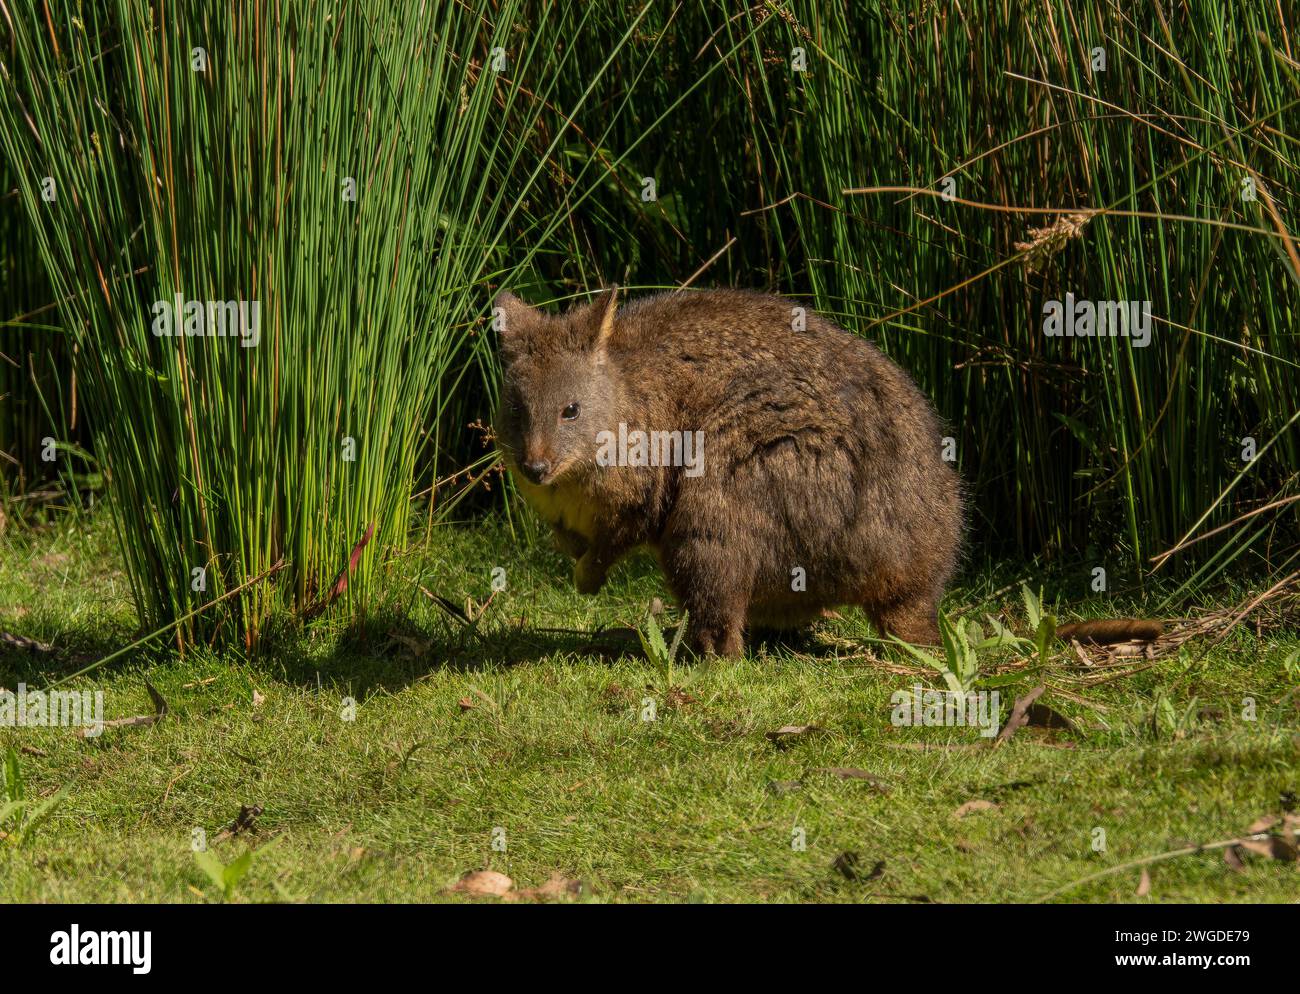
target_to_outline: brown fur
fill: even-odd
[[[937,641],[936,607],[955,566],[963,527],[958,475],[940,457],[941,429],[931,406],[909,377],[872,345],[811,312],[796,331],[792,301],[759,293],[724,290],[655,295],[617,307],[617,290],[561,316],[546,315],[503,293],[496,302],[506,380],[496,426],[503,455],[526,499],[552,524],[561,547],[576,559],[575,578],[579,591],[595,593],[616,561],[639,546],[655,553],[668,584],[690,615],[689,637],[697,652],[740,653],[743,628],[803,625],[835,605],[860,604],[880,628],[913,642]],[[703,432],[703,474],[689,478],[681,467],[599,466],[596,461],[598,431],[617,431],[621,421],[631,430]],[[536,483],[525,478],[523,465],[551,468]],[[791,589],[794,567],[806,571],[806,591]],[[579,418],[564,421],[560,412],[579,403]]]
[[[1059,627],[1056,633],[1059,638],[1065,641],[1077,640],[1082,644],[1110,644],[1129,641],[1154,641],[1162,635],[1163,627],[1159,621],[1126,618],[1088,621],[1068,624]]]

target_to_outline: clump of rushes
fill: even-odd
[[[556,80],[571,70],[566,56],[516,28],[517,1],[410,4],[238,0],[228,5],[52,2],[44,9],[5,2],[0,137],[69,334],[77,344],[79,392],[94,427],[132,590],[144,622],[176,621],[180,644],[237,633],[250,646],[277,606],[305,613],[332,594],[358,609],[384,552],[407,539],[413,479],[439,418],[464,425],[461,385],[483,377],[475,335],[494,283],[529,255],[508,244],[513,234],[538,227],[523,204],[538,173],[536,125]],[[233,318],[206,302],[247,301],[238,337],[187,336],[184,306],[169,336],[158,301],[196,303],[205,320]],[[207,611],[186,617],[284,559],[284,570]],[[375,532],[361,555],[351,555],[372,526]],[[564,217],[548,210],[544,223],[558,229]],[[563,15],[565,30],[579,32],[577,16]]]
[[[736,51],[728,77],[747,112],[719,116],[721,125],[750,126],[744,155],[720,148],[715,160],[754,172],[717,192],[712,215],[685,228],[701,247],[738,236],[724,263],[752,286],[765,272],[850,328],[869,335],[918,380],[951,425],[959,467],[977,500],[974,539],[996,554],[1123,557],[1144,565],[1185,539],[1193,543],[1162,566],[1200,583],[1244,566],[1284,575],[1295,569],[1300,528],[1300,376],[1293,309],[1300,264],[1294,256],[1300,157],[1294,140],[1300,90],[1285,7],[1196,0],[1117,15],[1113,5],[1051,0],[1012,5],[984,2],[956,6],[887,0],[871,7],[792,0],[776,18],[759,4],[716,29],[720,50],[760,19],[761,31]],[[1069,293],[1093,299],[1151,300],[1154,331],[1149,348],[1132,348],[1124,338],[1048,339],[1043,332],[1043,303]],[[901,186],[930,193],[850,191]]]

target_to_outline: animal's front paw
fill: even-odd
[[[584,556],[589,548],[589,543],[582,535],[561,526],[554,526],[553,530],[558,547],[566,554],[576,560]]]
[[[588,552],[580,558],[576,564],[574,574],[574,580],[577,591],[585,595],[591,595],[597,593],[603,585],[606,579],[606,569]]]

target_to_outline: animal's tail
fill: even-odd
[[[1153,641],[1161,635],[1164,627],[1160,621],[1126,618],[1077,622],[1060,626],[1057,630],[1057,636],[1066,641],[1074,640],[1088,644],[1108,644],[1131,641]]]

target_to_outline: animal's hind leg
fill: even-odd
[[[881,634],[886,637],[892,635],[913,644],[939,644],[940,635],[937,625],[937,596],[925,595],[883,604],[865,604],[864,608]]]
[[[743,651],[743,630],[744,606],[696,598],[692,607],[691,598],[687,598],[685,605],[690,614],[687,634],[690,646],[699,654],[715,654],[728,657],[739,657]]]

